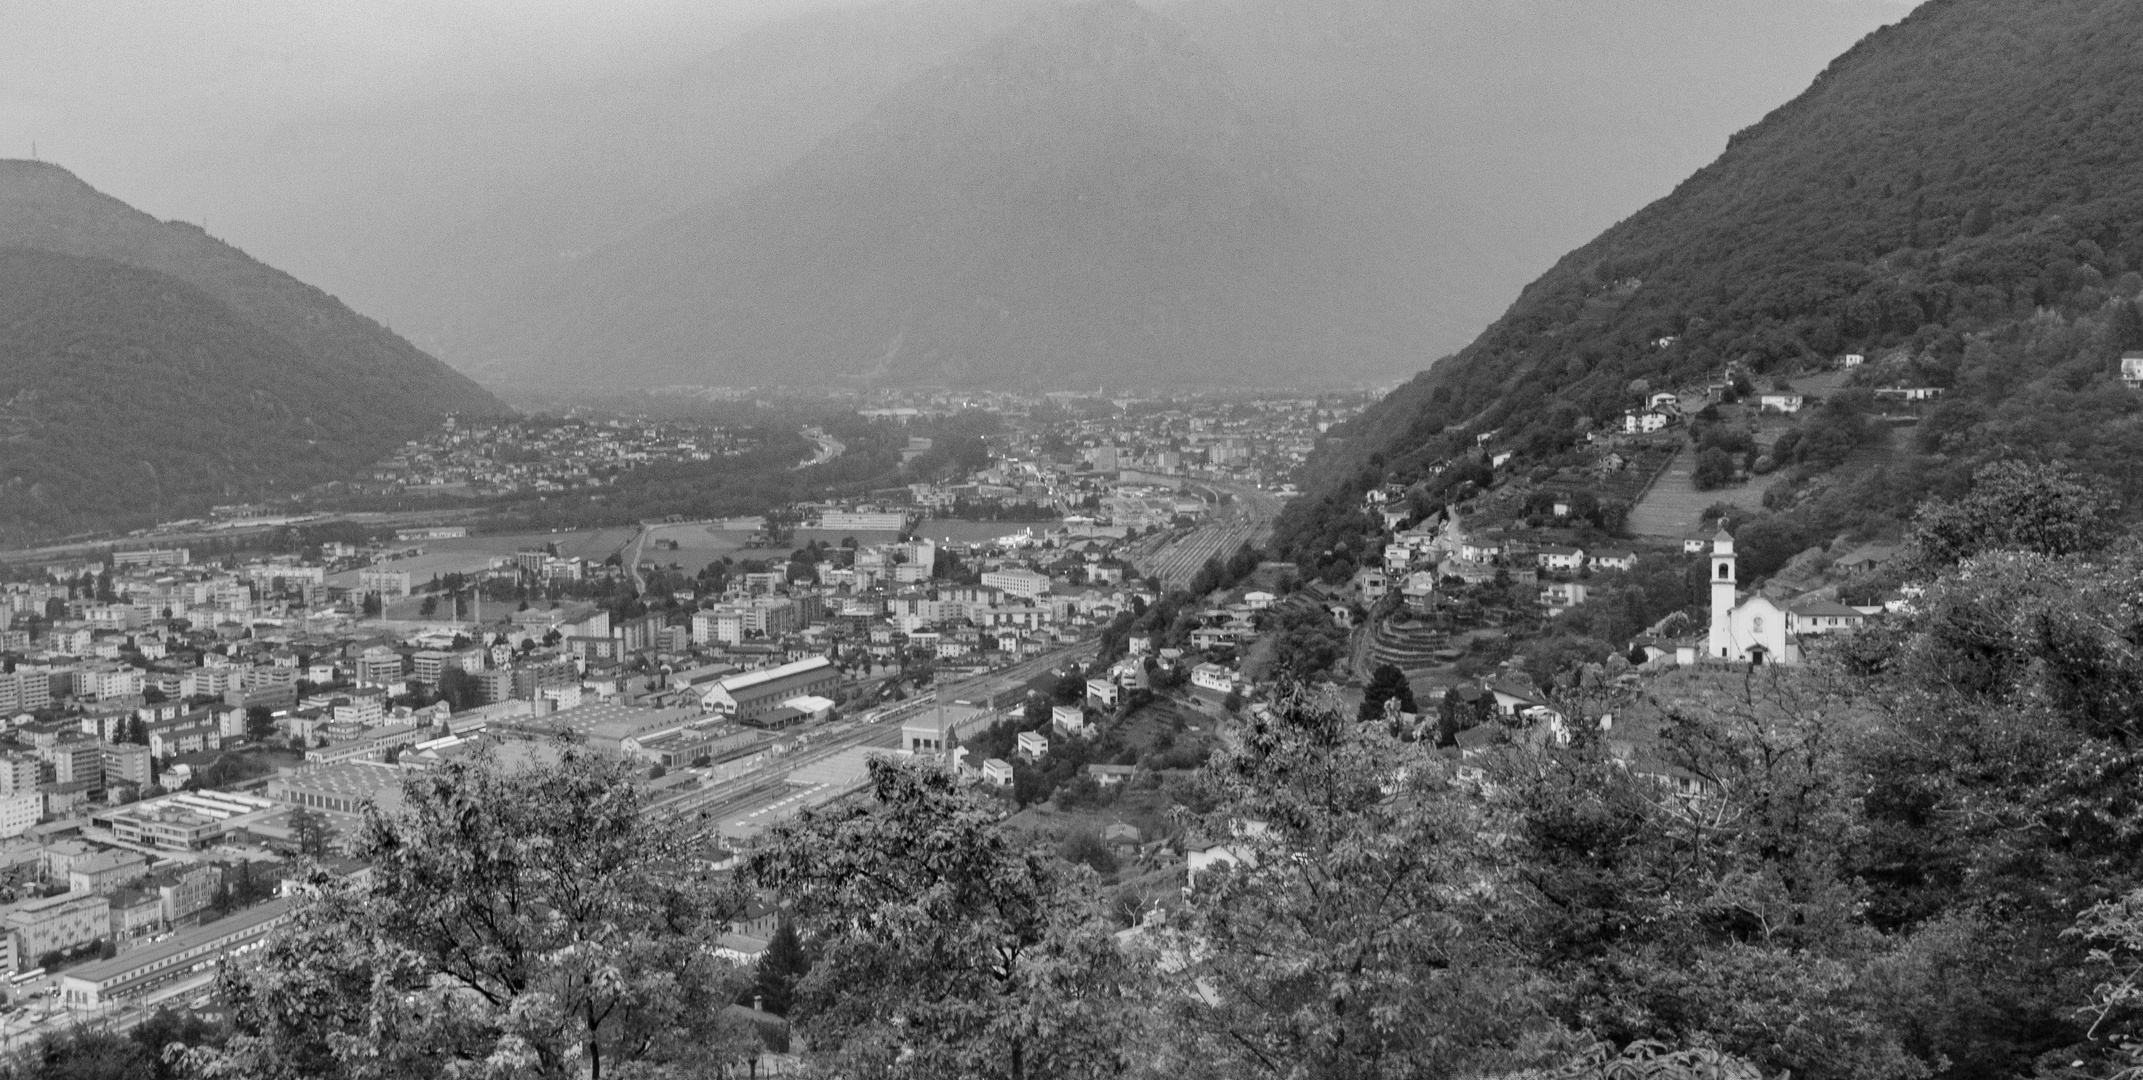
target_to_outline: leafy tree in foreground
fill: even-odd
[[[404,808],[392,815],[371,811],[355,847],[375,868],[367,885],[317,875],[306,884],[293,922],[256,955],[227,965],[219,980],[237,1030],[225,1049],[194,1049],[188,1064],[201,1077],[295,1078],[708,1076],[745,1055],[747,1034],[725,1011],[747,983],[743,971],[713,954],[712,944],[738,907],[734,892],[705,873],[679,826],[647,817],[629,767],[569,750],[557,764],[504,775],[487,762],[460,763],[404,781]]]
[[[1001,1077],[1015,1080],[1121,1074],[1140,1047],[1133,1035],[1143,1009],[1136,972],[1123,962],[1089,875],[1017,840],[999,825],[1000,811],[967,783],[932,766],[874,759],[869,801],[810,813],[777,832],[750,864],[758,882],[779,889],[820,952],[810,974],[799,983],[791,1016],[816,1053],[842,1077]]]
[[[1448,785],[1427,744],[1400,742],[1381,724],[1356,724],[1336,695],[1297,691],[1232,736],[1203,774],[1218,800],[1194,830],[1227,845],[1234,863],[1198,874],[1187,919],[1160,936],[1172,986],[1156,1000],[1180,1033],[1157,1046],[1162,1073],[1187,1077],[1386,1077],[1461,1076],[1534,1063],[1558,1038],[1555,1025],[1534,1006],[1530,977],[1486,930],[1500,873],[1477,840],[1485,825],[1479,805]]]

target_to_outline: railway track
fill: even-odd
[[[1224,560],[1245,545],[1258,546],[1269,536],[1283,500],[1263,492],[1246,489],[1229,489],[1234,498],[1225,512],[1181,537],[1141,556],[1134,556],[1134,565],[1144,574],[1160,578],[1165,588],[1180,588],[1186,586],[1208,559],[1218,556]]]

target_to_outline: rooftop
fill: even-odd
[[[134,949],[113,958],[80,966],[64,973],[64,977],[92,983],[103,983],[127,975],[231,934],[243,932],[281,918],[289,913],[293,901],[286,898],[273,900],[242,912],[176,935],[151,947]]]
[[[796,675],[803,674],[832,667],[831,661],[822,655],[774,667],[758,670],[722,679],[719,684],[724,690],[733,693],[740,690]]]

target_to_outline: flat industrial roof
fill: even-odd
[[[825,668],[831,667],[831,661],[822,655],[771,668],[763,669],[723,679],[719,684],[724,690],[731,693],[776,680]]]
[[[380,791],[399,788],[404,773],[399,767],[371,761],[347,761],[275,779],[274,783],[285,789],[294,789],[345,796],[362,797],[373,795]]]
[[[231,934],[240,933],[284,916],[290,912],[292,901],[287,898],[279,898],[179,934],[168,940],[146,948],[133,949],[107,960],[98,961],[61,973],[61,977],[102,984],[122,979],[138,970]]]
[[[111,817],[144,817],[168,810],[185,810],[218,821],[277,808],[276,802],[258,796],[204,789],[190,792],[181,792],[116,808],[109,813]]]

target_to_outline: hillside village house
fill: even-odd
[[[1191,671],[1190,680],[1193,687],[1224,696],[1235,691],[1236,681],[1234,672],[1222,665],[1210,663],[1196,665]]]
[[[1382,599],[1388,589],[1388,579],[1382,571],[1374,568],[1364,567],[1357,571],[1351,581],[1352,587],[1359,598],[1365,603],[1373,603]]]
[[[1566,571],[1573,572],[1583,567],[1585,560],[1585,552],[1580,548],[1551,545],[1543,548],[1537,553],[1536,557],[1541,567],[1552,571]]]
[[[1016,751],[1017,756],[1036,762],[1048,754],[1048,739],[1038,732],[1029,731],[1020,733],[1017,738]]]
[[[1624,418],[1624,434],[1651,434],[1665,429],[1671,424],[1671,418],[1660,412],[1648,410],[1644,412],[1626,412]]]
[[[1859,610],[1832,600],[1810,597],[1788,603],[1787,611],[1792,632],[1798,635],[1817,635],[1857,630],[1864,626],[1867,616]]]
[[[1880,399],[1910,402],[1930,401],[1944,393],[1942,387],[1885,387],[1874,390],[1874,396]]]
[[[1559,615],[1570,608],[1581,605],[1588,599],[1589,591],[1585,584],[1571,582],[1549,582],[1543,584],[1539,596],[1539,603],[1544,607],[1551,618]]]
[[[1131,765],[1091,764],[1086,767],[1087,775],[1093,778],[1100,787],[1112,787],[1125,783],[1135,775],[1136,767]]]
[[[2130,389],[2143,389],[2143,352],[2129,352],[2124,354],[2121,360],[2120,373],[2125,386]]]
[[[1504,716],[1517,716],[1525,710],[1543,704],[1538,692],[1528,684],[1506,678],[1496,680],[1485,689],[1493,699],[1495,712]]]
[[[1085,734],[1086,723],[1084,710],[1079,705],[1054,705],[1051,712],[1052,730],[1067,737]]]
[[[1799,412],[1803,406],[1805,399],[1802,394],[1786,392],[1776,392],[1760,395],[1759,400],[1760,409],[1790,414]]]
[[[1400,589],[1403,604],[1410,611],[1427,614],[1435,609],[1437,597],[1436,575],[1430,571],[1424,570],[1412,573],[1406,577]]]
[[[1635,552],[1623,550],[1610,550],[1604,549],[1590,553],[1589,562],[1594,569],[1620,570],[1624,571],[1634,569],[1636,558]]]

